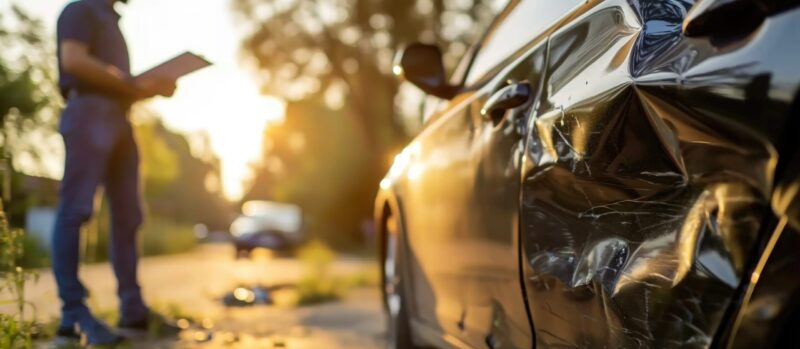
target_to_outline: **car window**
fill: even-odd
[[[464,86],[468,71],[474,59],[481,40],[474,43],[461,58],[455,68],[449,80],[450,84],[454,86]],[[444,110],[449,102],[440,98],[428,95],[423,97],[422,108],[422,123],[425,124],[430,120],[430,117],[440,111]],[[503,16],[514,3],[520,0],[512,0],[508,1],[502,0],[496,0],[492,8],[500,13],[495,20],[491,23],[490,27],[494,26],[497,22],[501,21]]]
[[[478,45],[473,45],[462,58],[459,62],[450,78],[450,83],[455,86],[460,86],[464,83],[466,78],[466,74],[471,64],[474,59]]]
[[[582,0],[521,0],[507,10],[503,19],[495,23],[481,43],[479,50],[471,66],[466,82],[467,86],[472,85],[481,80],[485,75],[526,44],[533,40],[550,27],[559,19],[583,2]]]

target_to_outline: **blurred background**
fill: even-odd
[[[448,67],[452,68],[505,2],[501,0],[405,0],[401,1],[335,0],[300,1],[284,0],[170,0],[131,0],[128,5],[118,5],[122,15],[121,26],[129,44],[134,74],[188,50],[204,55],[215,65],[183,79],[174,98],[153,100],[136,106],[133,115],[143,159],[144,195],[149,220],[142,235],[191,235],[194,225],[203,224],[211,231],[226,231],[246,200],[267,200],[300,205],[309,234],[339,249],[361,248],[368,237],[373,199],[378,183],[396,154],[420,128],[424,95],[398,81],[390,72],[395,51],[404,44],[419,41],[439,44],[446,53]],[[57,197],[57,188],[63,165],[63,146],[56,130],[62,102],[55,85],[55,22],[66,0],[28,0],[5,2],[0,7],[0,150],[11,166],[11,201],[6,203],[12,226],[27,227],[32,237],[47,237]],[[169,241],[146,243],[145,254],[167,252],[173,248],[158,244],[188,244],[176,236]],[[108,228],[104,205],[100,204],[95,228],[98,241],[103,239]],[[94,257],[103,259],[105,247],[98,247]]]
[[[368,261],[373,249],[372,206],[379,182],[400,150],[422,127],[422,112],[438,103],[392,75],[392,63],[396,50],[415,41],[438,44],[445,53],[446,66],[451,71],[507,1],[501,0],[133,0],[117,7],[122,16],[120,24],[129,44],[134,74],[188,50],[204,56],[215,65],[180,80],[175,97],[154,99],[134,106],[132,117],[142,156],[143,198],[147,214],[141,233],[142,252],[147,256],[193,252],[201,242],[236,242],[238,256],[248,256],[255,246],[296,250],[312,244],[310,260],[333,262],[342,256],[357,256]],[[16,264],[26,268],[48,267],[48,251],[63,164],[63,145],[56,126],[64,103],[56,88],[55,23],[67,0],[13,0],[0,3],[0,150],[3,161],[4,206],[11,229],[20,229],[25,253],[15,254]],[[107,203],[98,195],[95,218],[85,228],[82,259],[87,263],[106,262],[109,221]]]

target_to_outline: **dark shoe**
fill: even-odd
[[[118,324],[118,332],[126,338],[135,339],[140,339],[150,337],[162,338],[167,337],[175,337],[181,332],[181,328],[173,321],[168,319],[161,315],[151,311],[146,319],[131,321],[121,320]]]
[[[75,348],[80,348],[80,343],[81,337],[79,333],[72,327],[67,327],[61,326],[56,330],[56,335],[54,341],[54,348],[60,349]]]
[[[106,347],[112,347],[122,343],[125,339],[111,331],[106,325],[92,317],[87,317],[78,321],[77,328],[78,326],[77,334],[80,338],[80,342],[84,345]]]
[[[73,327],[69,327],[59,326],[59,327],[56,332],[56,337],[61,338],[67,339],[78,340],[80,339],[80,334]]]

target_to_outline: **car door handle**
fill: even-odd
[[[531,97],[531,87],[529,83],[525,82],[519,83],[512,83],[502,88],[488,99],[481,110],[481,114],[485,119],[490,120],[495,124],[499,123],[505,115],[506,111],[519,107],[527,103]]]

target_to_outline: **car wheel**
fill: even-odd
[[[403,246],[397,221],[391,216],[386,219],[385,227],[383,272],[384,300],[388,318],[388,328],[387,349],[423,349],[413,343],[411,328],[408,314],[402,269],[403,265]]]

